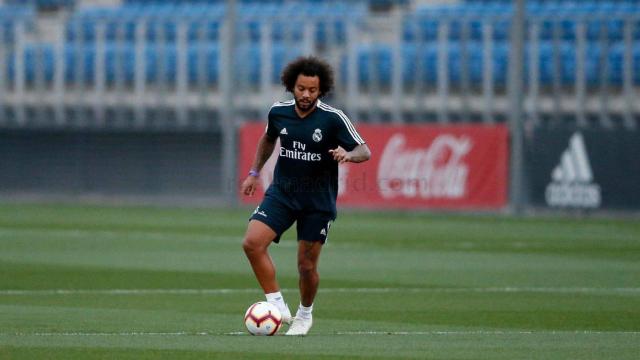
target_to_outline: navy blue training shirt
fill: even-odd
[[[294,100],[276,103],[270,108],[266,133],[271,139],[280,138],[280,148],[275,149],[279,156],[275,167],[273,181],[266,194],[280,197],[296,210],[330,212],[335,218],[338,187],[338,163],[328,151],[340,146],[348,151],[365,142],[360,136],[351,122],[343,112],[318,100],[316,108],[303,119],[296,114]]]

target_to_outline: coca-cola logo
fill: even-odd
[[[395,134],[389,140],[384,149],[378,169],[377,177],[381,196],[387,199],[392,199],[397,197],[430,199],[439,198],[456,199],[465,196],[467,189],[467,181],[470,167],[462,160],[472,147],[472,141],[466,136],[456,136],[449,134],[442,134],[435,138],[430,145],[425,148],[410,149],[406,145],[406,137],[402,134]]]

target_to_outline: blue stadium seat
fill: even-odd
[[[624,79],[624,53],[625,49],[624,44],[620,43],[613,46],[610,50],[608,58],[610,69],[608,76],[610,83],[615,85],[622,86]],[[632,47],[631,54],[631,66],[633,70],[633,74],[632,83],[637,86],[640,85],[640,42],[635,42]]]
[[[437,46],[432,43],[420,46],[414,43],[405,43],[402,49],[403,67],[402,77],[404,81],[409,85],[415,85],[418,81],[424,84],[432,84],[436,82],[437,76]]]
[[[0,39],[0,42],[5,43],[12,43],[15,41],[16,23],[22,22],[25,26],[25,30],[28,31],[34,26],[35,16],[35,11],[33,7],[25,6],[16,6],[10,5],[8,6],[0,6],[0,28],[2,31],[3,35]]]
[[[46,43],[36,43],[25,46],[23,59],[24,63],[24,73],[26,84],[33,85],[38,77],[41,77],[45,84],[53,82],[54,70],[54,54],[53,45]],[[15,77],[16,65],[16,59],[12,56],[7,56],[7,72],[6,76],[9,81],[13,81]]]
[[[260,77],[260,70],[261,64],[260,49],[258,45],[254,43],[242,43],[236,49],[236,64],[235,68],[236,72],[235,76],[242,81],[250,83],[256,83]]]
[[[110,85],[115,83],[117,79],[121,79],[128,83],[133,83],[135,75],[135,49],[129,44],[118,44],[110,43],[105,46],[105,75],[106,83]]]
[[[75,0],[5,0],[4,3],[9,5],[32,6],[43,8],[66,7],[70,7],[75,5]]]
[[[177,48],[173,45],[160,45],[156,44],[149,47],[145,50],[145,65],[147,81],[150,83],[173,82],[175,81],[177,68]]]
[[[67,44],[65,47],[65,81],[71,83],[84,83],[86,84],[93,83],[95,79],[94,76],[95,70],[94,68],[96,53],[94,44],[88,45]]]
[[[389,46],[382,44],[375,44],[373,45],[361,46],[358,50],[357,55],[358,71],[359,69],[358,80],[361,85],[367,85],[373,83],[372,75],[376,77],[379,84],[385,86],[389,86],[391,82],[392,62],[392,51]]]
[[[194,45],[189,46],[187,63],[188,71],[188,79],[190,84],[197,84],[200,78],[205,79],[207,85],[211,85],[219,83],[219,63],[220,51],[218,43],[206,43],[208,44],[198,46]],[[203,70],[203,74],[199,73]]]
[[[439,22],[436,18],[428,17],[421,17],[410,13],[405,19],[403,23],[403,39],[406,41],[433,41],[437,39]]]
[[[187,38],[189,42],[202,41],[211,42],[215,42],[220,39],[221,25],[221,20],[203,20],[201,21],[195,20],[189,23],[187,33]]]

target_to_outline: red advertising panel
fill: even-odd
[[[360,164],[348,163],[340,166],[338,205],[374,208],[431,208],[454,209],[499,209],[507,204],[507,192],[508,132],[505,126],[462,125],[448,126],[426,125],[396,126],[363,124],[356,127],[371,149],[372,157],[369,161]],[[241,129],[239,179],[245,178],[254,158],[257,142],[265,128],[264,124],[248,124]],[[264,189],[271,181],[272,173],[277,157],[277,150],[267,163],[261,174],[263,187],[252,197],[241,196],[242,202],[249,204],[260,203]]]

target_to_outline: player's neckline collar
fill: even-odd
[[[297,110],[297,105],[296,107],[295,103],[293,109],[294,113],[299,120],[304,120],[311,116],[318,108],[319,100],[318,100],[315,105],[314,108],[303,116],[300,116],[300,115]]]

